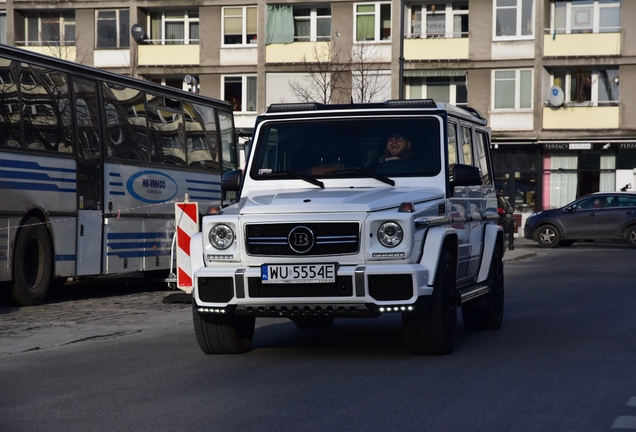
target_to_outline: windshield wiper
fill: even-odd
[[[395,181],[388,177],[380,174],[374,173],[374,172],[359,168],[346,168],[344,169],[338,169],[337,171],[338,173],[347,172],[354,172],[361,175],[372,178],[395,187]]]
[[[323,182],[316,179],[316,178],[296,172],[290,171],[285,171],[283,172],[279,172],[276,174],[286,174],[305,181],[309,183],[324,189],[325,187]]]

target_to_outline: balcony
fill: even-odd
[[[620,55],[621,49],[621,33],[595,33],[575,34],[551,33],[544,35],[544,57],[575,57],[598,56],[616,56]]]
[[[51,45],[29,46],[21,46],[17,41],[15,45],[28,51],[61,59],[74,62],[76,61],[77,54],[77,50],[75,46],[66,46],[51,44]]]
[[[405,60],[467,60],[469,57],[469,38],[458,38],[431,37],[427,38],[404,38],[404,56]]]
[[[130,51],[129,47],[124,49],[95,49],[93,56],[93,63],[94,67],[103,68],[109,68],[121,67],[125,68],[130,67]]]
[[[138,45],[138,66],[182,66],[199,65],[200,61],[200,45],[196,44],[180,44],[160,45],[151,44],[147,45]]]
[[[543,107],[543,129],[618,129],[620,125],[620,108],[617,106],[568,106],[556,109],[548,107]]]
[[[266,63],[299,63],[306,62],[310,63],[321,62],[328,62],[331,54],[331,42],[325,41],[323,42],[296,42],[288,44],[271,44],[266,46]]]

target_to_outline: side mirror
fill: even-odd
[[[242,178],[242,170],[238,169],[237,170],[233,170],[226,173],[222,175],[221,182],[221,190],[227,192],[237,191],[239,190]]]
[[[453,168],[452,173],[453,177],[452,186],[475,186],[483,184],[481,173],[479,168],[471,165],[460,164],[456,164]]]

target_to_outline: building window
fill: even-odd
[[[354,5],[355,11],[355,29],[356,41],[370,41],[391,40],[391,2],[376,2],[374,3],[359,3]]]
[[[74,46],[76,41],[75,28],[75,11],[65,11],[61,12],[51,11],[50,12],[32,13],[27,13],[26,18],[26,45],[35,46]]]
[[[324,7],[308,7],[304,5],[293,5],[294,31],[294,41],[321,41],[330,40],[331,26],[331,10],[330,6]]]
[[[130,33],[129,10],[124,9],[120,10],[99,10],[96,14],[96,48],[125,48],[130,46]]]
[[[409,17],[410,21],[408,25],[409,31],[406,36],[412,38],[441,37],[451,38],[464,37],[468,37],[468,24],[469,18],[468,1],[441,2],[437,1],[433,3],[411,4]]]
[[[151,11],[149,16],[150,22],[151,42],[157,44],[165,45],[182,44],[199,44],[199,13],[197,9],[192,10],[179,10]]]
[[[223,45],[245,45],[257,43],[257,6],[244,6],[242,7],[226,7],[222,9],[223,23]]]
[[[494,86],[494,97],[493,106],[495,110],[507,110],[532,109],[532,98],[533,92],[532,73],[532,69],[521,69],[519,70],[497,70],[493,72]]]
[[[565,103],[570,105],[587,106],[600,106],[617,105],[619,101],[619,68],[614,69],[566,71],[557,71],[552,74],[552,82],[554,86],[559,86],[564,91],[565,99]]]
[[[406,78],[407,99],[424,99],[428,98],[432,99],[436,102],[448,103],[460,106],[467,106],[467,89],[465,76],[460,77],[412,77]]]
[[[500,38],[527,38],[533,36],[533,0],[496,0],[495,3],[495,37]]]
[[[616,32],[620,31],[621,12],[620,11],[620,0],[580,0],[576,1],[569,0],[553,1],[551,5],[551,33],[595,33]]]
[[[256,112],[256,94],[257,96],[256,76],[223,76],[223,93],[222,98],[232,104],[234,112]]]
[[[7,43],[6,36],[6,12],[0,12],[0,43],[5,44]]]

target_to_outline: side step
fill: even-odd
[[[458,306],[469,301],[483,296],[488,294],[490,290],[489,285],[473,285],[457,290],[459,295],[459,302]]]

